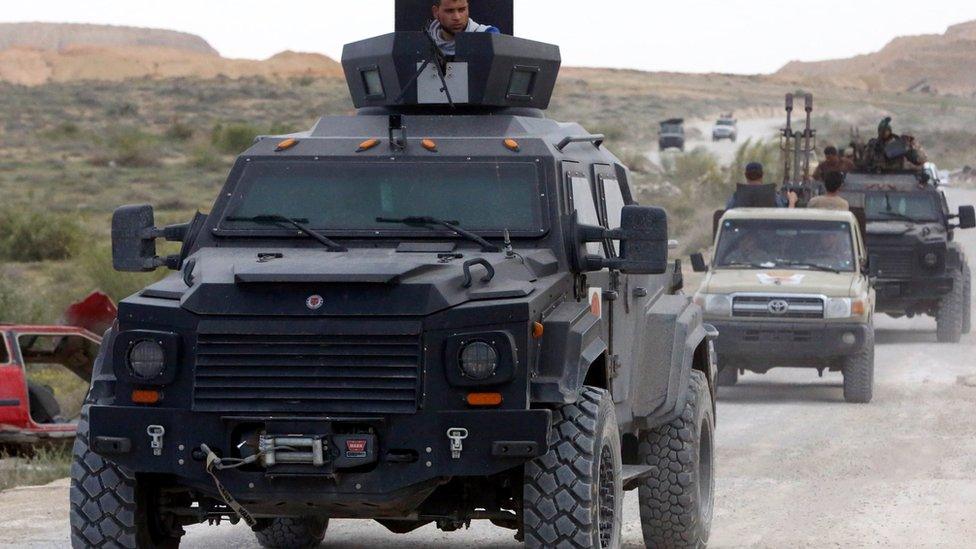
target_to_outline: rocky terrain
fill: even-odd
[[[816,62],[790,62],[774,75],[785,81],[827,84],[875,91],[880,90],[962,95],[969,97],[976,95],[976,20],[950,27],[944,34],[900,37],[893,40],[880,51],[847,59]]]
[[[256,76],[272,78],[313,77],[342,77],[341,65],[323,54],[283,52],[266,60],[245,60],[224,58],[202,38],[189,34],[164,30],[92,25],[30,23],[0,24],[0,82],[32,86],[55,82],[90,81],[119,81],[142,78],[160,79],[186,77],[209,79],[220,77],[238,78]]]

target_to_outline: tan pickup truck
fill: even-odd
[[[719,220],[712,265],[708,267],[700,255],[693,258],[696,271],[708,273],[694,299],[705,310],[705,320],[720,330],[716,346],[719,359],[719,382],[723,385],[734,385],[742,371],[765,373],[775,367],[799,367],[842,372],[844,377],[844,397],[848,402],[867,403],[872,399],[874,371],[874,335],[873,322],[875,294],[870,282],[868,261],[859,222],[852,212],[806,209],[762,209],[730,209]]]

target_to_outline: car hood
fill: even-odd
[[[187,259],[185,273],[173,275],[141,292],[143,297],[180,300],[183,308],[200,315],[369,316],[427,315],[470,301],[525,298],[537,290],[541,279],[557,272],[557,260],[550,250],[539,250],[525,253],[523,259],[509,258],[503,253],[465,253],[462,259],[441,260],[435,253],[400,253],[391,249],[354,249],[347,252],[332,252],[316,249],[288,249],[221,248],[203,250]],[[487,269],[481,264],[470,267],[472,285],[465,287],[464,263],[473,259],[487,262],[496,273],[490,281],[485,281]]]
[[[749,293],[802,294],[824,295],[830,297],[851,297],[856,273],[834,273],[817,271],[781,269],[773,270],[731,269],[718,269],[710,272],[702,286],[702,292],[716,294]]]
[[[868,238],[875,237],[890,237],[897,236],[914,237],[925,242],[942,241],[946,239],[946,230],[944,226],[939,223],[930,222],[920,223],[915,223],[904,221],[892,220],[890,221],[872,221],[867,224],[866,230]]]

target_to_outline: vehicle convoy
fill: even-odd
[[[638,489],[645,541],[653,547],[705,547],[713,510],[715,330],[703,322],[701,309],[681,293],[680,265],[669,260],[666,213],[634,202],[627,168],[582,127],[544,118],[560,65],[559,48],[506,35],[458,33],[456,55],[443,66],[427,35],[398,20],[398,32],[345,46],[343,63],[357,115],[324,117],[308,133],[262,138],[238,158],[211,211],[184,225],[155,228],[151,206],[122,206],[113,216],[114,263],[123,272],[168,267],[178,272],[120,302],[118,322],[107,335],[75,446],[71,491],[72,542],[75,547],[100,546],[107,541],[123,547],[178,546],[186,524],[244,520],[267,547],[307,547],[320,543],[332,518],[374,519],[395,533],[406,533],[430,523],[450,532],[482,519],[512,530],[529,547],[611,548],[621,543],[623,491]],[[472,17],[480,21],[511,20],[512,2],[472,3]],[[179,256],[156,257],[155,238],[183,242]],[[413,6],[429,11],[429,0]]]
[[[867,222],[866,243],[873,271],[876,277],[877,311],[894,317],[928,315],[938,320],[937,337],[939,342],[955,343],[971,330],[971,272],[963,249],[954,239],[956,230],[976,228],[976,210],[971,206],[961,206],[956,214],[951,213],[944,193],[937,185],[931,184],[925,171],[905,170],[877,172],[855,172],[847,175],[842,194],[852,206],[864,209]]]
[[[680,118],[673,118],[660,122],[659,139],[659,148],[662,152],[668,149],[677,149],[683,152],[685,149],[685,139],[684,120]]]
[[[105,318],[115,319],[115,306],[105,294],[93,293],[84,300],[69,307],[65,315],[66,325],[28,325],[0,324],[0,452],[7,451],[15,453],[26,451],[39,444],[68,444],[74,438],[85,390],[90,382],[93,365],[101,340],[94,332],[108,327],[104,325]],[[48,383],[59,382],[56,390]]]
[[[727,139],[734,143],[737,142],[738,133],[737,120],[731,115],[726,115],[718,119],[712,129],[712,141],[715,142]]]
[[[858,220],[852,212],[810,209],[745,208],[729,210],[722,215],[718,230],[713,261],[709,270],[700,254],[693,257],[695,270],[708,273],[694,299],[704,309],[706,322],[715,326],[720,334],[716,343],[720,386],[735,385],[741,371],[764,373],[775,367],[798,367],[843,372],[844,396],[848,402],[867,403],[872,399],[874,371],[874,341],[873,320],[875,293],[869,280],[868,261]]]

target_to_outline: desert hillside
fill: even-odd
[[[790,62],[775,75],[785,80],[810,83],[822,83],[868,90],[923,92],[968,96],[976,96],[976,20],[951,27],[943,35],[922,35],[896,38],[880,51],[847,59],[816,62]]]
[[[302,76],[325,77],[342,77],[341,66],[335,61],[321,54],[284,52],[262,61],[224,58],[202,38],[189,34],[163,30],[91,25],[20,23],[16,24],[0,24],[0,81],[31,86],[54,82],[67,82],[87,80],[117,81],[140,78],[166,78],[189,77],[208,79],[222,76],[232,78],[259,76],[274,78],[288,78]]]

